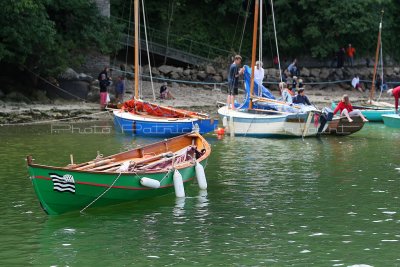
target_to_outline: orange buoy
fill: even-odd
[[[217,128],[215,132],[216,132],[217,135],[224,135],[225,133],[225,129],[223,128]]]

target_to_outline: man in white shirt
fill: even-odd
[[[262,83],[264,78],[265,72],[262,66],[263,66],[263,63],[261,61],[257,61],[256,64],[254,74],[254,80],[257,82],[258,86],[258,95],[262,96]]]

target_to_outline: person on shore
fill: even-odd
[[[244,72],[244,68],[240,68],[240,63],[241,65],[242,58],[239,54],[234,57],[234,61],[230,66],[228,77],[228,88],[227,105],[228,109],[233,108],[231,109],[235,109],[234,105],[235,97],[238,93],[239,76],[243,74]]]
[[[348,63],[348,67],[349,66],[353,67],[354,61],[354,56],[356,51],[354,47],[352,47],[352,44],[348,44],[348,46],[346,50],[347,59]]]
[[[108,95],[108,91],[107,89],[110,83],[108,79],[106,79],[106,75],[101,73],[99,82],[100,92],[100,109],[103,110],[104,110],[107,104],[107,101],[109,97]]]
[[[298,89],[298,93],[292,100],[292,102],[295,104],[312,105],[307,96],[305,95],[304,88],[300,88]]]
[[[296,75],[299,75],[299,71],[297,65],[297,60],[296,57],[290,65],[289,65],[287,69],[291,76],[292,77]]]
[[[116,101],[119,105],[119,103],[123,103],[124,101],[125,84],[124,83],[124,76],[119,76],[115,87],[116,99]]]
[[[337,68],[343,68],[344,64],[345,56],[345,48],[343,47],[341,48],[340,48],[337,54]]]
[[[353,78],[351,83],[353,87],[362,93],[364,92],[364,91],[361,86],[359,77],[357,76],[359,75],[355,75]]]
[[[169,88],[167,86],[167,82],[164,82],[162,86],[160,88],[160,99],[175,99],[169,90]]]
[[[105,75],[105,78],[107,81],[111,81],[111,75],[109,75],[109,69],[107,66],[99,73],[98,78],[99,82],[101,80],[101,76],[104,75]]]
[[[387,93],[395,98],[395,111],[397,115],[399,113],[398,109],[400,94],[400,86],[396,87],[392,89],[389,89],[387,92]]]
[[[342,99],[338,104],[333,113],[334,116],[339,110],[340,112],[340,116],[346,116],[346,117],[350,123],[351,122],[354,121],[349,117],[352,116],[360,116],[364,122],[368,122],[368,121],[363,115],[360,110],[354,109],[353,108],[347,94],[346,94],[344,95],[343,95]]]

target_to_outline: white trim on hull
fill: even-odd
[[[317,135],[320,124],[315,125],[312,119],[307,124],[308,113],[296,114],[261,114],[251,113],[246,110],[231,110],[224,106],[219,109],[218,112],[221,118],[227,117],[227,131],[229,134],[232,127],[234,135],[243,136],[271,137],[275,136],[290,137],[299,136],[297,137],[306,136],[313,136]],[[296,122],[297,118],[299,122]]]

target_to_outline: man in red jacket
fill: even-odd
[[[387,93],[395,98],[395,112],[398,113],[398,109],[400,94],[400,86],[398,86],[393,89],[389,89],[387,92]]]

